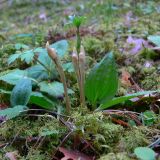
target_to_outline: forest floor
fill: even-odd
[[[8,58],[22,49],[35,49],[39,47],[45,47],[47,40],[51,44],[61,40],[67,40],[69,44],[68,51],[69,55],[64,58],[63,62],[71,62],[71,54],[76,42],[76,33],[74,28],[67,26],[68,20],[68,16],[75,14],[85,16],[86,20],[80,29],[80,33],[86,54],[87,68],[91,67],[102,59],[107,52],[113,51],[118,69],[119,81],[119,88],[116,97],[123,96],[127,94],[145,91],[158,91],[160,88],[160,25],[160,3],[158,0],[150,1],[142,1],[126,0],[122,1],[112,0],[92,0],[88,1],[84,0],[60,0],[46,1],[40,0],[26,1],[0,1],[0,109],[5,109],[10,106],[8,93],[4,93],[4,90],[12,90],[13,84],[6,84],[1,78],[5,74],[16,68],[23,70],[32,66],[34,62],[28,63],[18,60],[8,66]],[[62,108],[53,110],[49,115],[46,110],[30,112],[12,119],[5,120],[0,116],[0,160],[43,160],[60,159],[64,160],[71,159],[75,160],[79,158],[85,160],[93,159],[106,160],[135,160],[137,159],[134,153],[135,148],[140,147],[149,147],[155,151],[156,155],[156,159],[160,158],[160,96],[158,92],[128,100],[123,103],[113,106],[106,110],[99,112],[92,112],[85,108],[83,109],[79,107],[79,95],[75,81],[74,74],[71,66],[67,66],[66,73],[67,78],[70,79],[69,84],[75,92],[72,98],[72,113],[67,117]],[[29,108],[40,109],[40,106],[29,104]],[[64,103],[61,100],[57,105],[63,108]]]

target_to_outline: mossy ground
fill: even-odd
[[[29,48],[44,47],[47,40],[53,42],[59,39],[67,38],[71,46],[69,50],[70,53],[75,43],[75,35],[69,28],[64,26],[67,21],[67,16],[74,13],[86,16],[87,20],[82,31],[82,41],[87,54],[87,62],[89,66],[93,66],[94,62],[99,61],[108,51],[113,50],[115,55],[118,66],[120,76],[123,69],[130,73],[139,87],[145,90],[155,90],[160,88],[160,67],[159,63],[160,59],[159,53],[155,51],[151,51],[144,48],[138,54],[129,54],[130,46],[126,45],[126,40],[129,35],[133,35],[133,37],[147,39],[148,35],[158,34],[159,30],[159,8],[160,2],[155,0],[153,1],[139,1],[135,3],[132,0],[123,2],[119,2],[115,0],[101,1],[92,0],[88,1],[83,0],[69,1],[34,1],[13,1],[11,5],[7,3],[2,4],[0,18],[0,71],[12,69],[17,67],[18,63],[10,66],[7,65],[7,58],[16,51],[15,46],[16,43],[23,43],[31,47]],[[133,152],[134,148],[141,146],[146,146],[151,143],[152,139],[159,132],[154,125],[152,128],[139,126],[135,127],[125,128],[112,122],[110,117],[106,117],[100,113],[90,114],[88,110],[86,114],[74,111],[71,116],[75,129],[73,133],[65,143],[65,147],[71,147],[74,135],[80,136],[89,142],[97,152],[97,157],[103,156],[99,160],[126,160],[135,159]],[[10,141],[10,144],[0,150],[0,159],[5,160],[5,155],[7,152],[18,151],[19,160],[50,160],[52,155],[58,146],[69,131],[67,127],[55,118],[51,118],[46,115],[42,117],[36,118],[32,118],[24,116],[13,119],[1,124],[0,133],[0,145]],[[117,95],[123,95],[136,89],[125,83],[120,82],[119,90]],[[131,21],[130,28],[125,24],[124,15],[130,11],[133,13],[133,19],[138,17],[138,21]],[[46,134],[42,144],[37,140],[29,141],[35,137],[44,136]],[[146,60],[152,63],[151,67],[145,67]],[[5,100],[4,95],[1,95],[1,102],[7,102],[7,97]],[[93,150],[89,148],[86,153],[92,154]],[[149,106],[147,102],[145,106],[149,111]],[[41,19],[40,15],[45,15]],[[139,110],[139,107],[133,110]],[[109,7],[111,3],[113,7]],[[1,86],[5,87],[1,82]]]
[[[139,126],[140,127],[131,127],[126,129],[119,125],[113,124],[110,118],[105,116],[100,113],[89,114],[83,115],[77,112],[73,112],[73,119],[74,129],[72,134],[68,138],[65,143],[65,147],[70,147],[74,138],[75,137],[79,137],[84,139],[92,145],[95,151],[89,148],[85,150],[86,155],[88,153],[92,154],[96,151],[97,155],[107,155],[100,158],[102,159],[105,157],[115,157],[115,159],[119,160],[119,158],[125,160],[125,156],[129,159],[133,159],[135,158],[132,154],[134,149],[139,146],[145,146],[150,144],[152,136],[158,133],[156,129]],[[8,152],[16,151],[19,158],[21,160],[25,159],[30,160],[34,159],[41,160],[45,159],[43,158],[50,160],[57,148],[67,133],[69,133],[68,127],[61,123],[55,118],[45,115],[42,117],[37,118],[33,117],[19,117],[15,119],[9,120],[5,123],[1,125],[0,132],[1,140],[0,142],[3,144],[7,141],[9,144],[4,147],[0,152],[1,159],[5,159],[5,153]],[[76,149],[80,149],[81,145],[80,143],[76,145]]]

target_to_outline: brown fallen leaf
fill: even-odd
[[[130,73],[123,69],[122,72],[121,79],[121,83],[126,86],[128,87],[132,86],[130,79],[131,77]]]
[[[59,151],[63,153],[65,157],[61,158],[61,160],[92,160],[94,159],[78,151],[70,150],[66,149],[62,147],[59,147]]]

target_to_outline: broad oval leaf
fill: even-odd
[[[68,44],[67,40],[61,40],[55,43],[50,45],[50,47],[55,49],[57,52],[58,56],[62,58],[62,56],[63,58],[68,49]]]
[[[136,154],[137,158],[139,158],[141,160],[155,160],[155,156],[156,156],[155,152],[151,149],[147,147],[137,147],[136,149],[135,147],[134,153]]]
[[[22,112],[27,109],[27,106],[19,105],[15,106],[13,108],[9,108],[2,110],[0,110],[0,117],[5,117],[7,119],[11,119],[17,116]]]
[[[35,104],[45,109],[53,110],[53,109],[57,104],[58,106],[56,99],[54,100],[56,101],[53,101],[51,100],[40,92],[32,92],[30,98],[29,103],[31,104]],[[0,89],[0,94],[6,94],[11,95],[11,91],[7,91],[7,90]]]
[[[38,92],[32,92],[29,102],[29,103],[34,104],[35,104],[42,107],[43,108],[53,110],[53,108],[57,105],[56,102],[51,101],[48,97],[44,96],[42,93]]]
[[[0,80],[1,80],[7,83],[14,85],[21,79],[24,78],[29,78],[27,75],[27,71],[23,70],[15,69],[16,70],[12,70],[6,73],[4,71],[4,74],[2,73],[1,72],[2,76],[0,76]]]
[[[50,83],[45,81],[39,83],[41,93],[42,92],[44,92],[54,97],[62,97],[64,93],[64,91],[63,84],[59,82],[55,81]],[[74,92],[70,89],[68,89],[68,93],[71,94]]]
[[[35,65],[30,67],[26,69],[28,73],[28,76],[32,78],[37,80],[38,82],[43,80],[47,80],[49,77],[48,73],[44,67],[42,65],[38,64],[39,65]]]
[[[62,58],[64,57],[65,53],[67,53],[68,47],[68,42],[65,40],[61,40],[57,42],[50,45],[50,47],[55,49],[59,57]],[[43,64],[49,68],[52,68],[49,66],[53,65],[53,63],[51,59],[48,55],[47,50],[45,48],[41,48],[43,49],[40,49],[39,59]]]
[[[114,57],[112,52],[109,53],[97,64],[91,70],[87,78],[86,77],[85,88],[85,94],[89,101],[90,101],[95,107],[96,103],[100,103],[108,101],[112,99],[115,95],[117,91],[118,85],[118,77]]]
[[[11,97],[10,98],[11,104],[12,106],[21,105],[27,105],[27,104],[29,101],[32,91],[32,83],[30,79],[24,79],[24,78],[20,80],[13,89],[11,93]]]

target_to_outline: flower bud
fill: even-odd
[[[81,45],[79,56],[79,62],[84,64],[85,62],[86,57],[85,56],[85,51],[83,46]]]
[[[48,41],[46,44],[46,47],[48,54],[53,60],[57,58],[57,56],[56,52],[54,48],[50,48],[49,45]]]
[[[72,62],[75,64],[77,64],[78,60],[78,57],[76,49],[74,47],[72,54]]]

